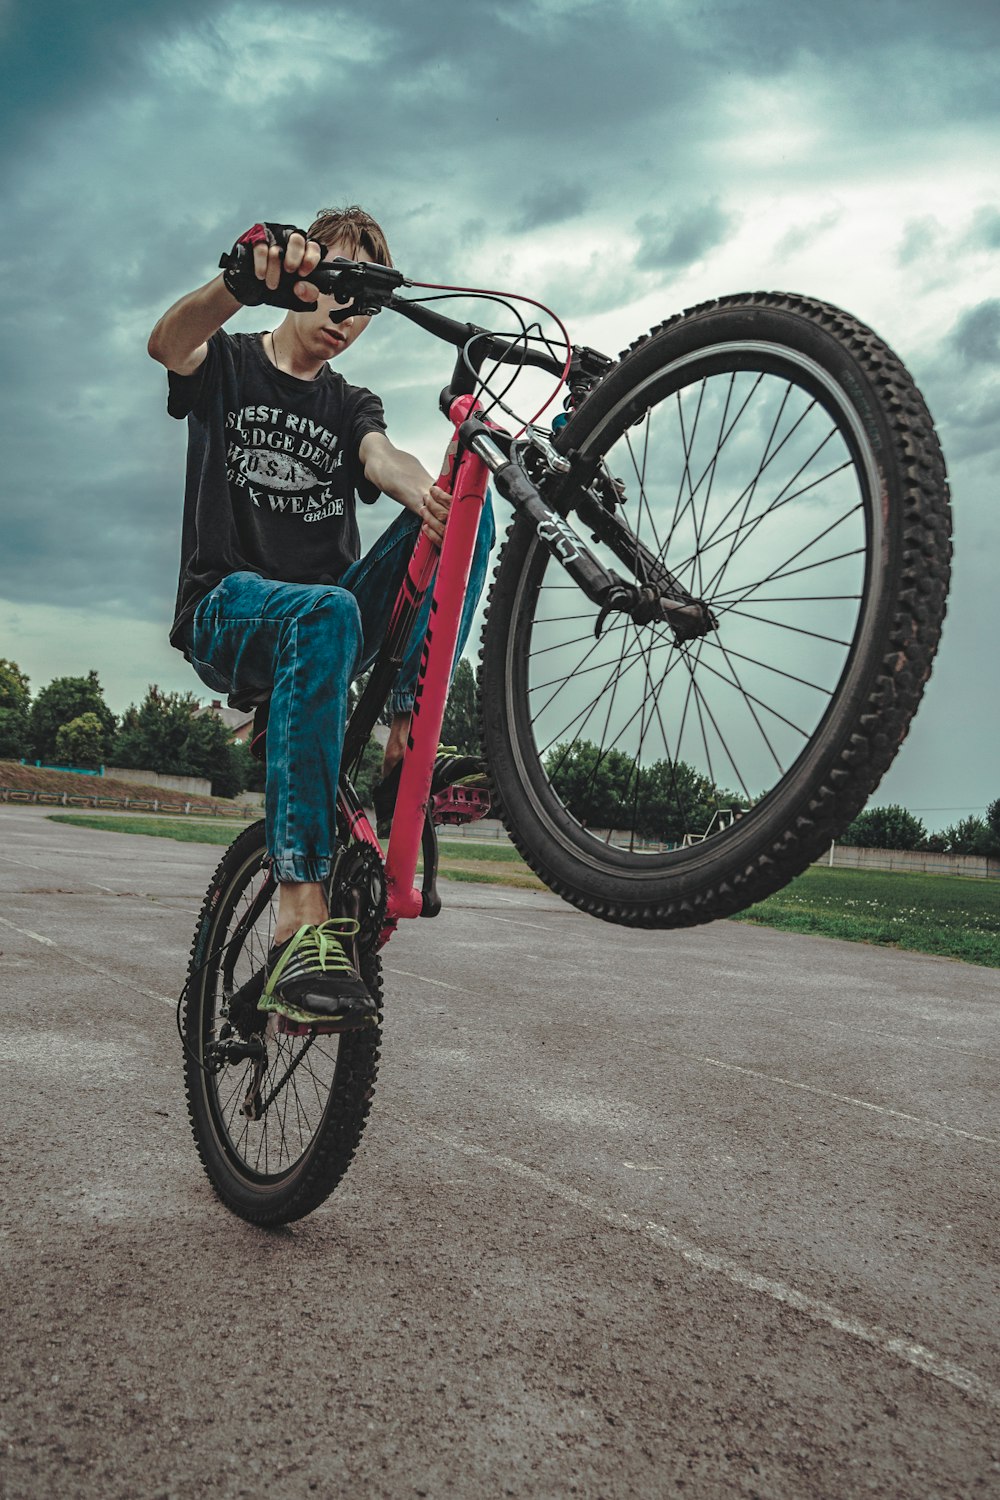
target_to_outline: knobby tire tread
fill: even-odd
[[[838,307],[791,292],[740,293],[704,302],[666,319],[630,345],[564,428],[566,447],[613,380],[621,380],[628,363],[677,328],[720,312],[755,310],[788,314],[824,330],[859,365],[873,388],[896,445],[895,461],[902,479],[901,564],[889,628],[885,633],[880,666],[846,744],[791,825],[766,848],[695,893],[652,902],[629,902],[580,889],[570,859],[548,857],[536,847],[511,803],[519,791],[495,775],[490,752],[496,730],[495,704],[504,701],[503,687],[489,680],[490,636],[494,598],[504,585],[504,563],[528,528],[516,516],[510,525],[495,568],[482,639],[478,696],[483,752],[488,767],[492,798],[516,848],[540,879],[554,892],[589,915],[618,924],[648,928],[692,926],[734,914],[776,892],[815,861],[862,809],[902,745],[929,675],[945,615],[951,556],[949,495],[944,458],[928,408],[902,362],[872,329]],[[501,618],[493,629],[516,630],[517,621]]]
[[[199,1159],[219,1199],[242,1218],[259,1226],[274,1227],[297,1220],[320,1206],[336,1188],[355,1156],[370,1110],[380,1056],[383,996],[381,962],[374,954],[362,962],[362,974],[377,1004],[377,1025],[342,1036],[337,1062],[335,1088],[302,1168],[286,1194],[267,1193],[266,1201],[255,1204],[251,1190],[234,1191],[230,1178],[234,1177],[221,1146],[216,1143],[210,1123],[201,1119],[201,1100],[195,1097],[199,1082],[197,1064],[185,1056],[185,1090],[188,1113]],[[195,977],[206,952],[215,910],[224,911],[234,879],[255,849],[264,852],[264,824],[261,820],[243,831],[224,852],[201,905],[191,949],[188,974],[193,986],[188,993],[183,1019],[184,1033],[189,1045],[195,1045],[200,1035],[200,994]]]

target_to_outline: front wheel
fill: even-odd
[[[379,1058],[381,1014],[380,959],[372,952],[359,954],[360,971],[379,1008],[379,1025],[341,1034],[324,1034],[322,1027],[297,1026],[257,1011],[253,981],[263,968],[271,945],[277,909],[277,889],[267,860],[262,821],[245,830],[225,852],[209,887],[196,928],[182,1020],[189,1115],[199,1155],[216,1193],[233,1212],[254,1223],[271,1226],[287,1223],[312,1211],[331,1193],[350,1164],[367,1119]],[[338,871],[353,857],[351,850],[341,853]]]
[[[685,641],[666,623],[640,624],[614,613],[597,632],[598,613],[522,518],[511,527],[496,573],[483,638],[481,682],[483,737],[497,801],[516,846],[550,887],[588,912],[611,921],[651,928],[689,925],[733,913],[775,891],[819,856],[861,808],[892,761],[916,710],[938,641],[949,579],[949,500],[943,459],[926,405],[901,362],[873,332],[836,308],[793,295],[753,293],[706,304],[675,318],[632,346],[564,428],[557,446],[581,457],[589,493],[563,493],[563,509],[584,513],[601,561],[631,581],[678,584],[712,613],[713,629]]]

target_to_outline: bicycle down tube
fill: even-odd
[[[416,866],[429,799],[432,774],[450,683],[461,613],[488,479],[486,464],[472,453],[464,452],[459,459],[452,489],[453,498],[433,591],[431,610],[419,669],[409,735],[386,858],[387,924],[423,913],[423,897],[415,885]],[[466,396],[455,400],[450,413],[456,429],[476,405],[474,397]]]

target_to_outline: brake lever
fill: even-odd
[[[380,312],[398,288],[410,284],[401,272],[374,262],[354,262],[342,257],[337,257],[330,261],[322,262],[307,276],[302,279],[316,286],[322,294],[331,295],[347,305],[341,309],[332,309],[328,315],[331,322],[338,323],[356,315],[373,316]]]
[[[398,270],[373,262],[353,262],[341,256],[330,261],[322,262],[306,276],[282,270],[279,287],[261,296],[262,302],[295,310],[310,310],[310,305],[297,298],[293,301],[286,296],[273,301],[273,291],[290,294],[296,282],[303,281],[314,285],[321,294],[332,295],[347,306],[329,311],[330,321],[337,323],[355,315],[373,316],[386,306],[398,287],[412,285]],[[252,254],[249,246],[238,243],[231,251],[223,254],[218,264],[222,270],[234,269]]]

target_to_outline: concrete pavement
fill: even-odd
[[[491,1496],[983,1496],[1000,1491],[996,1325],[996,1043],[1000,974],[955,963],[722,923],[683,933],[640,933],[595,923],[551,896],[451,883],[439,920],[408,924],[385,951],[387,1007],[383,1063],[369,1129],[346,1180],[323,1210],[284,1232],[258,1232],[225,1213],[200,1170],[187,1125],[173,1012],[199,901],[221,850],[53,824],[41,809],[0,808],[0,1064],[5,1114],[0,1489],[5,1496]]]

